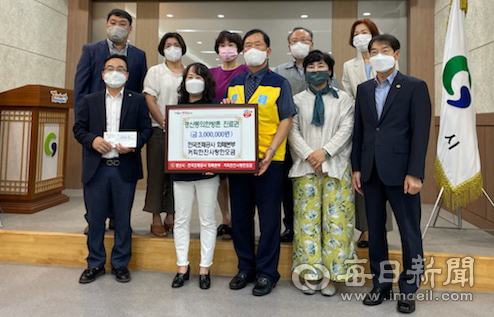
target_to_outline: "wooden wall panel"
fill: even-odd
[[[157,64],[158,62],[158,54],[157,49],[158,45],[159,19],[159,0],[149,0],[147,1],[137,2],[137,15],[135,24],[136,40],[136,47],[145,51],[146,55],[148,68]],[[143,165],[144,178],[138,181],[137,185],[137,189],[146,189],[147,179],[146,145],[144,147],[141,153]]]
[[[70,89],[74,89],[74,81],[77,64],[81,54],[83,45],[89,42],[90,38],[90,25],[92,0],[72,0],[68,2],[67,50],[65,88]],[[67,161],[65,179],[65,184],[66,188],[82,188],[81,178],[82,168],[82,150],[81,146],[75,139],[72,132],[72,128],[74,123],[74,112],[72,108],[69,112],[69,128],[67,148]]]
[[[348,36],[349,36],[352,24],[357,20],[357,0],[334,0],[332,3],[332,41],[331,46],[332,54],[335,60],[335,66],[334,70],[341,85],[341,81],[343,72],[343,64],[356,56],[356,49],[348,44]]]
[[[435,83],[434,62],[434,1],[426,0],[409,0],[408,35],[408,69],[409,75],[420,78],[427,83],[432,103],[432,114],[434,114],[434,92]],[[430,133],[428,150],[426,160],[426,168],[424,186],[421,192],[422,203],[434,203],[438,191],[434,181],[434,163],[436,155],[436,135],[434,125],[434,115],[432,115],[431,122]]]
[[[152,1],[138,2],[137,5],[137,15],[135,28],[136,36],[136,46],[142,50],[144,50],[146,54],[148,68],[157,64],[159,55],[157,49],[159,43],[158,39],[159,25],[159,1],[157,0]]]

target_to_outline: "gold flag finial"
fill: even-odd
[[[460,0],[460,9],[464,11],[465,11],[465,15],[467,14],[468,6],[468,0]],[[450,7],[451,7],[453,0],[451,0],[450,3]]]

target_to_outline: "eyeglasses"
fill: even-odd
[[[297,38],[292,38],[290,41],[290,45],[297,44],[295,43],[301,42],[307,44],[309,44],[313,41],[309,38],[307,38],[303,37],[299,39]]]
[[[380,53],[384,55],[394,55],[394,51],[390,48],[385,48],[380,51],[376,50],[371,50],[370,54],[371,56],[375,56],[379,54]]]
[[[103,69],[107,72],[115,71],[123,73],[128,71],[127,70],[127,69],[121,66],[119,66],[116,68],[112,66],[108,66]]]

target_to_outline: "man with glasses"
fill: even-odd
[[[143,177],[140,151],[152,134],[151,124],[147,105],[143,95],[124,88],[129,76],[126,57],[119,55],[111,55],[104,63],[103,72],[100,73],[106,85],[106,89],[98,92],[86,95],[77,114],[73,129],[76,140],[83,146],[83,173],[82,178],[86,211],[86,218],[89,224],[87,243],[89,252],[87,259],[88,267],[82,274],[79,281],[82,285],[92,282],[99,276],[105,273],[106,254],[104,245],[105,223],[109,210],[113,210],[113,214],[115,218],[115,240],[111,258],[112,273],[118,282],[130,282],[130,273],[127,267],[131,257],[131,244],[132,234],[130,224],[130,219],[137,180]],[[122,131],[135,132],[136,146],[132,148],[123,146],[119,143],[114,146],[104,138],[104,132],[111,132],[116,133]]]
[[[74,87],[74,117],[80,111],[82,102],[85,95],[105,89],[105,85],[101,77],[101,70],[107,57],[114,54],[119,55],[126,56],[129,63],[129,76],[126,86],[129,89],[138,92],[142,92],[143,88],[143,83],[147,70],[146,58],[145,52],[128,43],[128,37],[132,31],[132,17],[126,11],[119,9],[114,9],[108,13],[106,27],[107,38],[99,42],[87,44],[83,46],[82,53],[77,68]],[[110,220],[109,228],[114,229],[114,223],[110,212],[109,216]],[[87,234],[88,227],[86,227],[84,234]]]
[[[431,114],[431,102],[426,83],[422,80],[401,74],[395,67],[400,56],[400,43],[393,35],[383,34],[374,37],[369,43],[370,63],[377,73],[376,77],[357,86],[352,154],[353,186],[365,199],[369,232],[369,250],[370,264],[374,287],[362,303],[371,306],[380,304],[386,299],[390,299],[392,294],[393,271],[389,259],[386,232],[386,201],[390,201],[399,229],[402,243],[403,261],[403,269],[398,282],[401,294],[397,308],[400,313],[412,313],[415,309],[415,294],[419,287],[424,269],[423,249],[420,225],[421,213],[420,192],[424,178],[425,160],[429,137]]]

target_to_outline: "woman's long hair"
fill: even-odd
[[[203,99],[208,102],[212,102],[215,97],[215,81],[212,74],[209,70],[204,64],[200,63],[192,63],[186,67],[183,73],[183,79],[178,89],[179,98],[178,99],[178,104],[184,104],[189,103],[189,94],[186,89],[185,83],[186,81],[187,75],[190,69],[193,68],[195,73],[203,78],[205,82],[205,88],[203,92]]]

